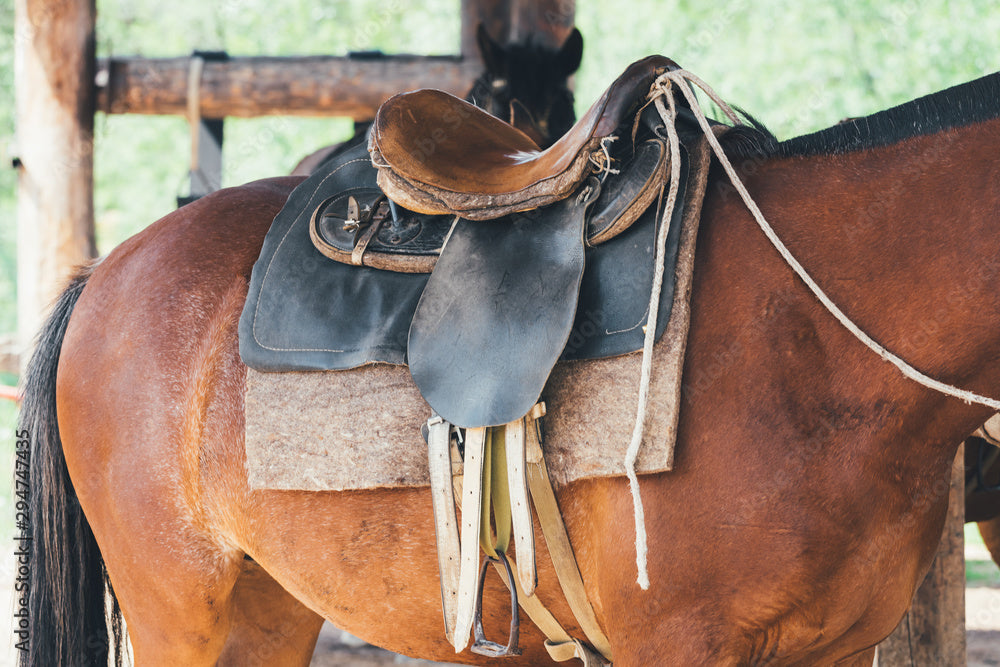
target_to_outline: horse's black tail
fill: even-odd
[[[39,335],[36,349],[26,369],[18,428],[15,489],[17,498],[18,564],[15,585],[15,638],[21,667],[122,664],[124,637],[121,613],[110,586],[101,553],[69,479],[56,417],[56,371],[69,319],[92,271],[85,269],[78,273],[56,304]]]

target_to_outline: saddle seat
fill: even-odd
[[[649,56],[630,65],[565,135],[544,152],[521,131],[470,104],[441,91],[424,89],[394,96],[379,107],[368,146],[374,163],[378,168],[378,184],[389,198],[414,212],[429,214],[449,214],[472,220],[486,220],[543,206],[570,196],[588,175],[592,157],[600,162],[603,153],[602,142],[623,124],[632,120],[657,76],[680,66],[664,56]]]

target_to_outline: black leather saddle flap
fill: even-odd
[[[405,363],[408,326],[428,277],[424,274],[404,274],[342,264],[324,257],[314,246],[309,237],[308,224],[314,210],[332,196],[376,188],[376,173],[363,143],[345,153],[337,163],[312,175],[296,188],[272,224],[252,273],[247,300],[239,325],[240,354],[245,364],[260,371],[329,370],[350,368],[372,362]]]
[[[538,211],[512,214],[492,221],[458,220],[439,258],[418,305],[410,330],[408,350],[411,374],[423,397],[442,418],[456,425],[470,427],[503,425],[524,416],[538,399],[551,370],[564,349],[573,324],[584,267],[584,238],[585,212],[589,204],[583,192]]]
[[[585,270],[574,324],[561,358],[565,360],[595,359],[621,355],[642,349],[644,342],[644,327],[647,321],[655,264],[656,242],[661,214],[655,201],[632,226],[617,236],[599,246],[587,249]],[[681,147],[681,162],[677,201],[669,225],[663,262],[665,267],[659,303],[656,339],[663,335],[671,315],[676,277],[675,273],[689,172],[686,151]]]

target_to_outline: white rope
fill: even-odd
[[[679,141],[675,124],[676,111],[674,98],[669,95],[657,94],[653,101],[664,120],[670,149],[670,176],[667,200],[662,215],[656,242],[655,267],[645,330],[637,413],[632,436],[625,458],[625,467],[633,500],[636,549],[637,581],[642,590],[648,590],[649,584],[647,561],[647,533],[645,529],[644,512],[635,465],[644,435],[644,427],[652,369],[653,348],[655,341],[660,297],[664,272],[664,259],[666,251],[666,240],[678,193],[680,176],[680,154]],[[669,104],[669,110],[663,104],[664,96]]]
[[[603,184],[609,174],[616,175],[620,173],[620,170],[612,168],[613,161],[610,155],[608,145],[617,140],[619,136],[611,135],[600,140],[600,147],[604,153],[595,153],[590,156],[590,161],[601,173],[600,182]]]
[[[766,236],[789,265],[819,300],[841,324],[884,360],[896,366],[904,376],[926,387],[962,400],[968,404],[975,403],[1000,411],[1000,401],[949,385],[925,375],[885,348],[862,330],[840,310],[808,274],[776,235],[743,185],[711,129],[694,93],[688,85],[689,81],[694,83],[725,111],[728,107],[704,82],[684,70],[677,70],[661,75],[654,85],[669,90],[671,83],[676,84],[689,103],[712,148],[743,201]],[[735,117],[730,109],[726,112],[731,118]]]
[[[688,83],[694,83],[736,124],[742,124],[733,109],[699,78],[684,70],[675,70],[661,75],[653,85],[649,96],[663,119],[670,148],[671,173],[668,196],[657,237],[655,268],[644,341],[637,412],[631,440],[626,453],[625,467],[633,500],[636,541],[637,582],[644,591],[649,589],[647,560],[648,544],[641,493],[635,467],[642,443],[652,367],[652,355],[664,269],[663,263],[667,234],[676,200],[680,175],[679,141],[675,124],[676,112],[675,101],[669,90],[675,85],[682,92],[713,150],[748,209],[766,236],[789,265],[819,300],[843,326],[882,358],[896,366],[905,376],[927,387],[970,403],[975,403],[1000,410],[1000,401],[960,389],[926,376],[886,349],[863,331],[840,310],[809,275],[780,240],[750,196],[721,147]]]

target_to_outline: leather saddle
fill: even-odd
[[[677,66],[671,59],[653,55],[631,65],[559,142],[542,152],[523,132],[466,102],[439,90],[425,89],[393,96],[378,110],[368,142],[372,161],[378,169],[377,186],[356,190],[347,195],[330,197],[317,208],[310,223],[310,235],[317,250],[336,261],[407,273],[430,273],[457,216],[469,220],[492,220],[514,213],[540,209],[577,193],[592,174],[604,177],[587,214],[586,245],[600,245],[629,227],[659,195],[668,162],[665,141],[652,132],[661,121],[652,108],[637,115],[656,76]],[[635,142],[640,120],[645,122],[645,138]]]
[[[584,269],[596,261],[589,249],[627,235],[627,245],[650,257],[651,243],[635,246],[660,224],[653,203],[664,192],[670,159],[659,114],[647,101],[652,84],[660,74],[679,67],[670,59],[653,55],[629,66],[567,134],[543,152],[520,131],[467,103],[440,91],[421,90],[392,97],[379,109],[369,137],[370,164],[365,165],[352,151],[351,163],[359,178],[334,190],[310,210],[308,229],[314,249],[338,262],[396,274],[431,274],[425,281],[406,283],[406,292],[420,295],[396,320],[409,321],[404,358],[426,402],[445,420],[462,427],[499,426],[520,419],[537,402],[550,372],[578,328],[582,284],[594,291],[594,272]],[[629,330],[640,330],[650,292],[633,287],[629,305],[641,320],[628,325]],[[245,347],[260,349],[256,314],[245,313],[241,327],[254,335]],[[639,236],[625,234],[640,217],[649,224]],[[377,178],[359,177],[369,169],[377,170]],[[616,309],[605,303],[589,312]],[[346,345],[323,351],[340,354]],[[358,360],[379,358],[366,352]],[[623,257],[621,243],[613,256]],[[302,346],[292,352],[313,352]],[[680,223],[677,215],[666,224]]]

